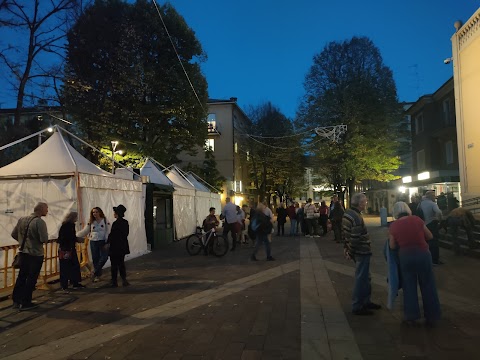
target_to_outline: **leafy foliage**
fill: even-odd
[[[203,145],[207,132],[206,115],[207,83],[200,70],[199,62],[206,57],[194,33],[171,5],[167,4],[160,8],[163,19],[171,35],[179,56],[192,83],[197,92],[200,103],[191,88],[160,19],[150,1],[139,0],[132,4],[119,0],[98,0],[83,13],[68,35],[68,44],[64,94],[67,110],[79,123],[87,139],[95,145],[102,146],[114,139],[122,143],[135,142],[135,148],[146,156],[150,156],[163,163],[172,163],[176,161],[176,154],[182,151],[192,152],[196,145]]]
[[[341,191],[342,187],[348,185],[351,189],[357,181],[366,179],[384,181],[397,178],[391,173],[400,166],[398,151],[401,143],[397,140],[402,130],[400,121],[402,110],[397,98],[396,88],[391,70],[384,64],[378,48],[366,37],[354,37],[349,41],[329,43],[320,54],[314,55],[313,64],[305,79],[305,95],[297,115],[297,124],[301,127],[329,126],[343,124],[348,126],[348,130],[341,144],[324,141],[316,150],[316,168],[324,174],[337,191]]]
[[[297,195],[303,183],[303,156],[299,138],[292,136],[294,128],[292,122],[269,102],[250,109],[249,116],[252,122],[249,134],[255,134],[247,139],[247,145],[251,159],[250,174],[260,202],[274,194],[280,197]]]

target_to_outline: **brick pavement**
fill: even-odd
[[[379,310],[374,317],[353,317],[350,312],[353,265],[342,258],[341,246],[332,241],[330,233],[325,239],[274,237],[273,254],[278,260],[274,262],[252,262],[248,260],[251,249],[242,248],[219,259],[205,256],[188,257],[183,242],[173,244],[168,248],[127,262],[132,287],[113,289],[107,288],[105,282],[71,294],[36,292],[41,307],[35,311],[20,313],[6,307],[8,303],[0,303],[0,357],[16,359],[147,359],[387,359],[448,359],[454,357],[462,359],[476,359],[475,346],[480,339],[479,289],[471,284],[479,273],[478,260],[452,256],[448,251],[441,250],[446,266],[435,268],[444,318],[436,329],[409,329],[401,326],[401,298],[395,311]],[[384,304],[386,299],[384,276],[387,267],[379,253],[387,231],[375,225],[376,220],[367,220],[371,230],[375,254],[372,262],[374,298]],[[447,304],[443,303],[442,292]]]

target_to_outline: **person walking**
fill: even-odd
[[[336,202],[334,202],[332,211],[330,213],[330,220],[332,224],[332,229],[334,233],[334,240],[339,244],[342,240],[342,221],[344,213],[344,210],[341,204],[338,200],[338,197]]]
[[[289,217],[290,221],[290,236],[295,236],[297,232],[297,211],[296,213],[297,208],[296,208],[294,203],[291,203],[289,207],[287,209],[287,216]]]
[[[404,322],[406,325],[415,326],[417,320],[421,318],[420,310],[418,302],[417,285],[419,286],[422,294],[423,308],[426,324],[432,326],[440,319],[441,311],[432,266],[432,260],[427,242],[433,238],[433,235],[424,223],[419,217],[411,215],[411,211],[408,205],[403,202],[397,202],[394,206],[393,211],[393,215],[396,220],[389,226],[389,245],[391,249],[399,249],[399,255],[400,267],[404,300]]]
[[[280,203],[280,206],[276,209],[277,215],[277,236],[283,236],[285,232],[284,226],[286,222],[287,215],[287,211],[285,208],[283,203]]]
[[[381,309],[380,305],[371,302],[371,278],[369,269],[371,256],[372,256],[370,238],[361,213],[365,210],[367,203],[367,199],[364,193],[357,193],[352,196],[351,201],[351,208],[345,211],[342,221],[344,244],[344,254],[347,259],[352,259],[355,263],[355,283],[352,298],[352,311],[354,315],[373,315],[372,310]]]
[[[17,308],[21,311],[28,310],[38,307],[38,305],[32,302],[32,296],[44,259],[44,249],[43,244],[48,242],[48,233],[45,221],[41,217],[48,215],[48,205],[42,201],[36,204],[32,214],[19,219],[11,234],[12,237],[19,242],[21,263],[18,275],[15,284],[12,296],[13,302],[13,307]]]
[[[432,261],[434,265],[440,265],[444,263],[439,259],[439,225],[442,218],[442,212],[439,208],[435,202],[435,191],[427,191],[425,194],[425,199],[420,202],[417,212],[423,215],[423,217],[425,224],[432,234],[433,238],[428,243],[430,251],[432,257]]]
[[[108,259],[108,251],[105,246],[109,231],[110,224],[106,219],[104,213],[100,207],[95,207],[91,209],[89,221],[85,227],[76,234],[77,237],[84,237],[88,235],[90,243],[90,247],[94,269],[92,276],[93,283],[99,281],[102,274],[103,267]]]
[[[75,224],[78,219],[78,212],[69,212],[63,221],[59,231],[58,239],[57,241],[59,245],[58,251],[60,267],[60,284],[63,291],[68,292],[69,281],[72,285],[73,289],[84,288],[86,287],[81,284],[81,279],[80,264],[77,256],[76,245],[77,242],[83,241],[83,238],[77,238],[75,230]]]
[[[223,235],[228,242],[228,233],[231,232],[232,242],[232,246],[231,251],[235,251],[236,245],[236,224],[238,219],[236,205],[232,203],[230,197],[226,197],[226,203],[221,213],[220,219],[224,221],[224,226]]]
[[[122,284],[124,287],[130,285],[127,279],[126,269],[124,259],[126,254],[130,254],[128,239],[129,231],[129,222],[124,218],[125,212],[128,210],[121,204],[113,208],[115,220],[112,225],[111,231],[108,237],[106,245],[111,263],[111,287],[115,288],[118,287],[117,278],[118,271],[122,280]]]
[[[265,203],[259,202],[256,210],[253,214],[250,224],[251,229],[255,235],[255,246],[252,254],[250,258],[253,261],[257,261],[256,255],[260,246],[264,243],[267,261],[273,261],[275,260],[271,254],[271,246],[268,237],[271,233],[273,226],[271,219],[265,213],[266,208]]]
[[[319,209],[319,215],[320,213],[319,221],[323,231],[323,234],[321,235],[326,235],[328,231],[327,225],[328,223],[329,212],[329,208],[326,204],[325,201],[321,201],[321,205]]]

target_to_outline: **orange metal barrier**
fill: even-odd
[[[37,284],[37,288],[44,289],[49,289],[49,283],[59,278],[58,244],[55,239],[50,239],[44,246],[44,260]],[[13,290],[18,272],[19,271],[11,266],[11,265],[20,245],[0,246],[0,258],[3,257],[3,259],[0,270],[0,296],[8,296]],[[82,278],[88,277],[91,272],[91,267],[89,259],[88,250],[89,241],[87,237],[85,242],[76,244],[77,255],[80,263],[80,267],[82,274]]]

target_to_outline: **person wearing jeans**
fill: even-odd
[[[12,295],[13,303],[13,307],[22,311],[32,309],[38,306],[32,302],[32,294],[35,289],[37,279],[40,273],[44,258],[44,249],[43,244],[48,242],[48,233],[46,223],[41,217],[48,215],[48,204],[41,202],[35,206],[33,214],[20,218],[17,223],[11,234],[12,237],[19,242],[21,251],[21,263],[19,272]]]
[[[352,311],[354,315],[373,315],[372,310],[378,310],[382,306],[371,302],[371,281],[369,269],[371,254],[371,246],[368,232],[363,219],[361,212],[365,210],[367,202],[366,196],[362,193],[357,193],[352,196],[351,203],[351,209],[346,210],[343,216],[342,222],[344,243],[344,254],[347,259],[352,259],[355,263],[356,268],[355,273],[355,283],[352,298]]]
[[[94,207],[90,213],[90,218],[88,223],[81,231],[77,232],[76,237],[83,237],[88,235],[90,242],[90,247],[94,269],[92,276],[93,281],[97,282],[102,274],[102,269],[108,259],[108,251],[105,246],[109,231],[110,223],[107,221],[103,212],[99,207]]]

